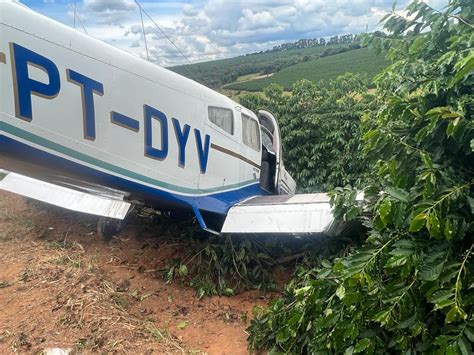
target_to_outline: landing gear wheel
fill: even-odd
[[[97,225],[97,231],[98,235],[102,240],[106,241],[110,241],[113,237],[118,235],[121,231],[123,227],[123,221],[121,220],[104,217],[101,217]]]

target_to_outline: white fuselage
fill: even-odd
[[[243,114],[259,123],[256,115],[232,100],[204,86],[170,71],[140,59],[43,16],[19,4],[0,0],[0,168],[26,170],[30,175],[43,176],[60,183],[64,176],[72,176],[119,189],[128,193],[131,198],[156,207],[166,203],[223,214],[235,203],[249,197],[265,194],[259,183],[262,151],[243,143]],[[208,115],[209,106],[231,110],[233,115],[233,134],[229,133],[210,121]]]

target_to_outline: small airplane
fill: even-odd
[[[120,50],[39,14],[14,0],[0,0],[0,168],[5,170],[0,176],[0,188],[12,192],[72,210],[101,216],[114,220],[123,220],[134,206],[147,206],[161,211],[192,212],[202,228],[213,233],[330,233],[335,230],[328,196],[324,194],[295,195],[296,183],[285,168],[279,127],[276,118],[265,109],[254,113],[233,100],[194,81]]]

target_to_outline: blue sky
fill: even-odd
[[[197,62],[235,56],[252,52],[268,49],[277,44],[305,38],[326,37],[330,36],[364,32],[367,26],[370,31],[379,29],[378,20],[392,8],[393,0],[197,0],[139,0],[143,7],[171,38],[191,62]],[[76,0],[77,13],[76,28],[83,32],[81,21],[89,34],[136,55],[145,58],[146,54],[139,10],[133,0]],[[165,66],[188,63],[183,57],[150,21],[145,17],[146,38],[148,43],[150,59],[158,64]],[[74,26],[73,5],[75,0],[19,0],[36,11],[70,26]],[[447,0],[427,0],[428,4],[441,9]],[[397,10],[407,5],[408,0],[398,0]]]

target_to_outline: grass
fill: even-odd
[[[287,90],[291,90],[293,84],[298,80],[305,79],[316,82],[322,80],[333,79],[347,72],[367,74],[370,79],[390,63],[382,57],[378,56],[366,47],[354,50],[313,60],[284,68],[270,77],[257,80],[231,84],[226,86],[224,89],[250,91],[261,91],[267,86],[272,83],[277,83],[283,86]]]
[[[185,353],[185,352],[176,339],[165,329],[161,329],[157,328],[153,322],[148,322],[145,327],[146,331],[157,341],[160,342],[164,342],[169,346],[170,346],[175,349],[174,350],[179,352],[181,353]]]

